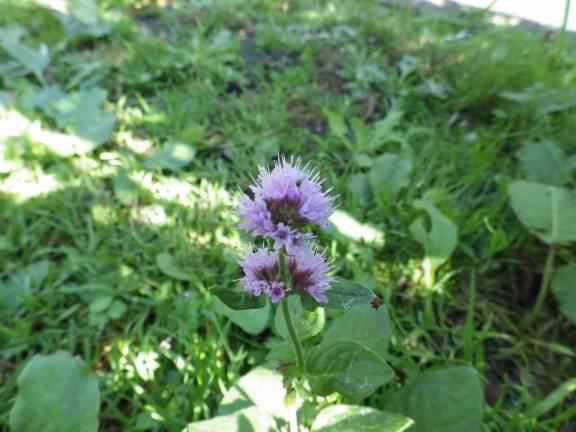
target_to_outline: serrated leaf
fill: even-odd
[[[571,321],[576,325],[576,264],[569,264],[556,269],[552,281],[552,291],[561,312]]]
[[[172,278],[183,281],[187,281],[191,279],[191,275],[188,273],[180,269],[175,261],[173,256],[167,253],[161,253],[156,256],[156,264],[163,274]]]
[[[410,184],[412,169],[412,162],[408,159],[402,156],[390,153],[386,153],[376,159],[368,175],[370,184],[375,197],[380,200],[387,201],[394,199],[398,192]]]
[[[334,320],[325,334],[323,338],[322,345],[328,345],[340,341],[347,341],[357,343],[383,357],[387,356],[388,345],[391,334],[391,328],[388,314],[385,306],[383,305],[376,309],[368,305],[358,305],[351,309],[346,311],[343,315]]]
[[[301,303],[301,298],[298,296],[291,296],[282,301],[288,301],[288,305],[295,328],[300,340],[304,340],[320,333],[324,327],[325,323],[325,313],[323,308],[316,308],[312,311],[308,311],[304,309]],[[275,329],[278,334],[285,339],[289,337],[283,312],[283,308],[279,306],[276,310],[275,319]]]
[[[510,183],[508,190],[511,201],[511,205],[520,220],[529,230],[543,241],[550,245],[576,241],[576,192],[565,188],[523,181],[515,181]]]
[[[188,424],[186,428],[181,432],[213,432],[217,431],[236,432],[277,432],[276,422],[273,417],[257,407],[253,406],[226,416],[217,416],[207,420],[192,423]]]
[[[145,161],[144,165],[147,169],[152,170],[166,169],[172,171],[177,171],[183,168],[190,163],[191,163],[194,158],[196,153],[195,148],[187,144],[180,142],[170,142],[165,145],[163,149],[152,156]]]
[[[254,335],[258,334],[265,330],[268,326],[270,315],[270,304],[266,302],[262,308],[253,309],[235,310],[229,307],[217,297],[215,297],[214,302],[216,311],[224,315],[241,328],[247,333]]]
[[[373,292],[361,284],[354,282],[341,279],[335,282],[326,293],[328,298],[328,303],[322,306],[327,308],[340,309],[349,309],[358,305],[369,304],[375,297]]]
[[[100,399],[97,379],[87,368],[83,362],[66,352],[58,352],[51,355],[36,355],[24,368],[18,378],[18,393],[9,418],[11,430],[21,432],[98,432],[98,416]]]
[[[368,407],[349,405],[332,405],[323,409],[317,416],[312,425],[312,432],[402,432],[408,429],[414,422],[410,419],[399,415],[381,411]]]
[[[482,385],[478,374],[473,368],[458,366],[431,370],[422,373],[411,383],[402,390],[397,396],[401,413],[414,420],[414,426],[409,430],[415,432],[480,432],[483,414],[484,397]]]
[[[526,175],[527,180],[535,182],[557,186],[562,186],[571,180],[571,167],[567,158],[559,147],[555,144],[551,142],[532,142],[524,145],[518,153],[518,157],[520,161],[522,168]]]
[[[328,344],[323,343],[311,349],[306,357],[307,372],[313,389],[318,395],[327,395],[333,392],[338,392],[344,396],[356,400],[360,400],[369,396],[379,387],[389,382],[395,374],[383,358],[372,351],[367,349],[363,345],[349,341],[336,341]]]

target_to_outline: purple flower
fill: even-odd
[[[247,255],[242,262],[241,266],[244,272],[244,277],[240,280],[246,291],[255,296],[265,295],[269,296],[272,302],[276,303],[283,298],[291,294],[309,295],[319,303],[328,303],[326,293],[333,279],[328,275],[329,267],[322,255],[306,247],[302,247],[287,256],[287,266],[290,279],[288,287],[284,282],[280,273],[279,252],[265,249],[260,249]]]
[[[308,225],[326,226],[330,215],[333,211],[332,203],[333,199],[322,188],[322,182],[317,173],[303,167],[297,162],[291,162],[281,158],[271,171],[261,167],[259,175],[254,185],[250,186],[251,196],[246,195],[240,200],[239,213],[242,219],[240,227],[250,232],[254,235],[273,238],[277,248],[284,246],[289,250],[293,247],[301,246],[313,236],[308,233],[303,233],[302,229]]]

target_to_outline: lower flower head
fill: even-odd
[[[239,213],[242,220],[240,227],[256,235],[274,238],[277,247],[285,246],[289,248],[304,241],[302,230],[306,225],[314,225],[325,226],[328,222],[328,218],[333,211],[332,204],[332,199],[322,188],[322,183],[317,174],[308,169],[300,167],[299,162],[291,162],[281,159],[271,171],[260,167],[260,174],[255,184],[251,186],[251,196],[246,195],[240,200]]]
[[[333,279],[328,275],[329,267],[323,256],[306,247],[296,249],[286,257],[289,282],[288,287],[280,274],[279,252],[266,249],[260,249],[247,255],[241,263],[244,274],[241,282],[246,291],[255,296],[266,295],[275,303],[290,294],[310,295],[317,303],[328,303],[327,292]]]

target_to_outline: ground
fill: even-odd
[[[246,333],[218,311],[211,290],[236,286],[240,273],[238,263],[247,239],[238,229],[234,205],[262,164],[271,164],[279,154],[296,156],[316,167],[336,196],[340,218],[320,236],[337,275],[360,281],[382,296],[394,323],[391,358],[400,384],[416,372],[442,364],[472,364],[483,376],[486,396],[485,431],[571,431],[576,427],[575,397],[566,392],[545,411],[533,416],[535,404],[576,374],[575,329],[549,292],[540,311],[534,314],[549,246],[526,228],[512,208],[508,186],[514,180],[529,178],[539,161],[528,162],[521,156],[531,144],[551,143],[570,167],[562,185],[574,188],[576,116],[576,56],[573,43],[560,32],[526,32],[490,24],[479,11],[431,16],[370,1],[241,0],[191,1],[103,0],[95,16],[91,3],[55,13],[33,1],[12,0],[0,18],[0,227],[0,425],[6,423],[16,393],[18,372],[34,354],[66,350],[83,358],[99,376],[102,398],[101,431],[163,430],[180,432],[187,423],[212,416],[224,390],[249,368],[264,361],[270,329],[255,336]],[[437,256],[420,243],[415,220],[427,227],[426,205],[440,212],[439,220],[457,233],[455,248]],[[575,261],[574,243],[555,246],[557,266]],[[378,408],[393,385],[363,402]],[[426,263],[442,258],[433,274],[426,273]]]

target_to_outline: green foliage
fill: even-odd
[[[32,432],[43,430],[49,432],[96,432],[98,428],[98,416],[100,401],[100,396],[96,377],[90,373],[84,363],[66,352],[58,352],[48,356],[37,355],[25,366],[18,378],[18,394],[13,408],[10,414],[10,426],[13,431]]]
[[[256,309],[251,309],[235,310],[230,308],[224,303],[216,297],[214,300],[216,311],[224,315],[246,332],[254,335],[258,334],[265,330],[268,326],[271,309],[270,304],[266,303],[262,308]]]
[[[480,431],[483,415],[484,396],[480,379],[477,372],[473,369],[466,367],[450,367],[426,371],[419,375],[403,389],[397,397],[397,401],[399,412],[413,420],[415,425],[410,429],[416,432],[467,432]]]
[[[521,181],[514,181],[509,184],[509,193],[512,207],[520,220],[532,233],[548,244],[552,245],[576,241],[576,226],[574,222],[576,218],[576,193],[568,189],[536,183]]]
[[[372,408],[349,405],[332,405],[322,410],[316,418],[312,426],[312,431],[317,432],[349,432],[361,430],[367,432],[402,432],[410,428],[413,423],[410,419],[394,414],[383,412]]]
[[[552,292],[561,311],[566,317],[574,323],[576,323],[576,291],[575,287],[576,275],[576,264],[569,264],[556,269],[556,270],[553,276],[552,283]]]
[[[399,155],[391,154],[384,154],[375,160],[369,174],[369,181],[374,195],[379,202],[386,203],[395,199],[397,195],[401,190],[409,185],[411,177],[412,167],[411,161]]]
[[[340,317],[334,321],[324,336],[321,344],[311,349],[307,355],[306,362],[311,384],[314,390],[320,394],[326,395],[336,391],[354,400],[360,400],[370,395],[379,387],[389,382],[393,378],[394,373],[385,360],[390,332],[390,326],[387,313],[383,306],[376,310],[367,305],[361,305],[348,310]]]
[[[287,299],[291,315],[295,323],[295,329],[301,341],[319,334],[323,329],[326,321],[324,308],[318,307],[310,311],[304,310],[299,296],[292,296]],[[276,311],[274,324],[276,332],[284,339],[288,339],[288,331],[286,327],[286,323],[282,308],[278,307]]]
[[[456,248],[458,240],[458,230],[455,224],[441,212],[430,202],[426,200],[418,200],[413,203],[415,208],[426,211],[430,219],[430,230],[426,229],[422,218],[416,219],[410,226],[410,231],[413,237],[424,247],[425,255],[423,263],[424,278],[426,287],[431,290],[435,289],[435,277],[436,273],[441,266],[446,263]]]
[[[528,181],[556,186],[563,186],[570,180],[572,169],[567,159],[560,148],[552,142],[543,142],[539,143],[531,142],[524,145],[518,153],[518,157],[524,172]]]
[[[335,282],[327,293],[328,299],[327,308],[340,309],[349,309],[359,305],[367,305],[376,298],[373,292],[361,284],[356,282],[341,279],[336,281]]]

